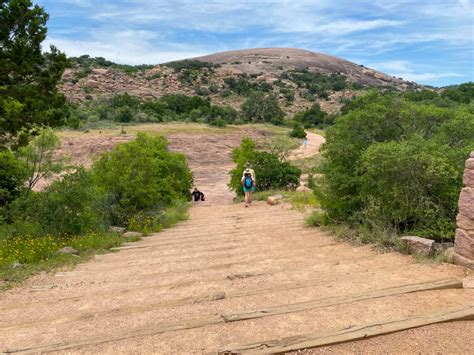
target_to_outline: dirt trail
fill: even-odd
[[[197,147],[188,136],[179,134],[169,138],[172,148],[187,153],[199,187],[207,192],[208,202],[190,210],[190,219],[174,228],[125,246],[119,252],[97,256],[93,261],[77,266],[75,270],[34,277],[21,286],[0,295],[0,351],[99,353],[203,353],[227,348],[232,344],[244,344],[332,329],[337,329],[466,305],[474,304],[474,290],[454,288],[409,292],[410,285],[450,278],[462,279],[465,275],[463,269],[452,265],[416,263],[413,258],[395,253],[382,254],[368,246],[355,246],[335,241],[329,234],[304,227],[303,215],[286,205],[270,206],[262,202],[254,202],[250,208],[228,203],[232,196],[226,186],[228,169],[232,166],[230,158],[230,145],[222,136]],[[474,346],[474,322],[456,322],[449,331],[450,324],[435,325],[363,341],[323,348],[325,352],[389,352],[410,351],[456,353],[468,353]],[[307,151],[301,154],[313,154],[311,148],[316,137],[310,135]],[[209,169],[218,177],[217,182],[207,179]],[[375,297],[381,291],[390,293]]]

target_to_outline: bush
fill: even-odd
[[[293,126],[292,130],[290,133],[290,137],[304,139],[308,136],[307,135],[300,123],[294,123]]]
[[[249,137],[242,140],[240,147],[233,149],[233,159],[236,164],[236,168],[230,171],[231,179],[229,187],[238,194],[243,194],[241,183],[242,172],[245,168],[245,163],[249,160],[256,174],[256,186],[259,191],[275,189],[294,189],[298,186],[301,170],[291,165],[287,162],[281,162],[276,155],[255,150],[255,144]]]
[[[265,95],[260,93],[254,93],[241,105],[242,116],[245,121],[254,123],[261,122],[270,122],[278,125],[283,123],[283,118],[285,117],[285,113],[280,109],[278,101],[274,94]]]
[[[130,218],[140,212],[155,211],[163,210],[179,201],[185,201],[190,198],[189,193],[192,182],[192,176],[185,159],[184,155],[170,152],[167,147],[167,141],[162,137],[154,137],[143,133],[139,133],[136,140],[128,143],[118,145],[113,151],[104,154],[99,160],[94,163],[92,170],[98,184],[107,195],[108,201],[108,211],[114,224],[125,226]]]
[[[56,236],[68,236],[79,235],[95,231],[104,231],[108,225],[108,220],[105,209],[104,196],[94,183],[91,173],[79,168],[76,172],[67,174],[60,180],[56,180],[43,192],[38,194],[37,209],[35,216],[36,220],[41,223],[42,234],[50,234]]]
[[[447,151],[450,147],[444,146],[415,137],[407,141],[379,143],[371,145],[364,153],[361,158],[361,188],[360,197],[365,210],[371,209],[370,216],[384,225],[394,226],[398,230],[423,230],[425,237],[440,238],[445,237],[452,238],[456,227],[455,222],[457,211],[457,203],[462,185],[462,175],[453,163],[449,161]]]
[[[12,152],[8,149],[0,150],[0,208],[5,206],[19,196],[26,178],[26,173],[25,168],[21,161],[17,160]]]
[[[257,186],[260,190],[281,189],[296,189],[299,184],[299,180],[301,173],[300,169],[291,165],[287,162],[280,162],[276,156],[266,152],[257,152],[249,160],[257,175]]]
[[[431,104],[422,104],[404,99],[402,95],[393,93],[384,95],[370,93],[353,101],[351,105],[346,106],[346,114],[338,117],[334,125],[327,130],[321,169],[324,175],[316,189],[318,198],[331,220],[339,222],[360,223],[371,228],[379,223],[378,230],[393,230],[422,235],[436,239],[451,238],[454,232],[457,201],[462,185],[462,176],[465,160],[474,146],[474,115],[468,106],[460,106],[456,108],[441,108]]]
[[[299,122],[305,127],[303,128],[317,127],[321,128],[325,126],[326,121],[327,117],[327,113],[323,111],[318,103],[315,103],[311,108],[304,111],[299,112],[294,115],[294,120]]]

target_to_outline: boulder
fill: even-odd
[[[408,253],[411,254],[423,256],[427,256],[431,255],[434,251],[434,240],[429,239],[415,236],[404,236],[400,238],[403,245],[405,245]]]
[[[309,187],[302,185],[300,186],[295,190],[298,192],[312,192],[312,188],[311,190]]]
[[[109,227],[109,232],[117,233],[122,234],[126,233],[126,228],[122,227],[112,226]]]
[[[474,188],[471,188],[467,187],[462,189],[459,200],[459,213],[460,213],[467,217],[471,219],[474,219]]]
[[[133,238],[137,238],[137,237],[139,238],[143,236],[143,233],[137,232],[127,232],[122,235],[125,238],[131,239]]]
[[[474,188],[474,169],[466,169],[463,176],[463,181],[465,186],[469,187]]]
[[[463,256],[470,259],[474,262],[474,231],[472,232],[466,231],[460,228],[459,227],[456,231],[454,250],[456,254]]]
[[[466,162],[466,166],[465,164],[466,169],[469,169],[474,170],[474,158],[469,158]]]
[[[75,255],[79,254],[79,251],[69,246],[66,246],[62,248],[57,252],[60,254],[71,254]]]
[[[100,88],[101,84],[98,81],[90,79],[88,81],[87,79],[86,85],[91,88]]]
[[[267,203],[270,205],[276,205],[280,203],[283,199],[284,197],[281,195],[274,195],[269,197],[268,196]]]
[[[458,227],[467,231],[474,231],[474,219],[469,218],[464,215],[460,213],[457,216],[457,225]]]
[[[474,260],[469,258],[467,258],[454,252],[453,259],[454,263],[458,265],[464,266],[466,267],[474,270]]]

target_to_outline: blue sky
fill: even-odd
[[[71,56],[86,54],[101,56],[118,63],[137,64],[154,64],[235,49],[267,47],[289,47],[306,49],[338,56],[393,75],[425,84],[441,86],[474,80],[474,0],[353,0],[259,0],[237,1],[213,0],[36,0],[50,15],[47,45],[54,44]]]

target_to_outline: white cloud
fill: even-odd
[[[59,38],[49,37],[44,43],[44,49],[49,48],[49,44],[53,44],[69,56],[79,56],[84,54],[88,54],[93,57],[103,57],[116,63],[136,65],[141,64],[155,64],[205,55],[210,53],[205,51],[191,47],[187,48],[181,48],[176,50],[168,49],[149,48],[148,46],[142,46],[132,40],[126,41],[124,40],[115,42],[71,40]]]

